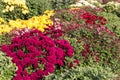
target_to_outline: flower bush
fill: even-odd
[[[16,0],[11,1],[7,0],[0,0],[0,48],[3,52],[2,56],[0,56],[2,61],[2,67],[0,62],[0,69],[2,69],[0,74],[0,80],[8,79],[13,80],[64,80],[62,79],[69,80],[79,80],[77,79],[84,80],[101,80],[101,79],[105,80],[114,79],[118,73],[118,78],[119,80],[120,64],[120,47],[119,24],[119,11],[115,12],[119,9],[115,9],[114,5],[111,12],[108,5],[107,7],[105,3],[106,8],[101,5],[100,7],[96,7],[93,8],[88,6],[79,8],[63,9],[61,8],[68,8],[69,4],[73,3],[73,0],[69,3],[63,3],[70,0],[64,0],[66,1],[61,0],[61,2],[56,0],[22,0],[18,4]],[[5,64],[9,64],[5,62],[9,57],[12,58],[12,64],[16,64],[17,70],[16,68],[9,70],[8,69],[9,66],[3,66]],[[6,60],[2,60],[3,53]],[[50,11],[51,7],[55,9]],[[105,9],[109,11],[105,13]],[[99,4],[95,3],[96,6]],[[111,6],[115,4],[110,4]],[[54,3],[59,2],[56,4]],[[2,78],[1,76],[2,72]]]
[[[67,8],[65,9],[69,8],[70,5],[76,2],[76,0],[50,0],[51,4],[52,4],[52,8],[56,10],[63,9],[64,9]]]
[[[83,66],[83,65],[76,67],[78,68],[69,69],[65,69],[65,71],[59,74],[50,74],[50,75],[45,77],[43,80],[97,80],[95,79],[100,80],[108,80],[113,79],[118,75],[116,75],[112,72],[111,68],[107,67],[103,67],[97,64],[96,65],[94,64],[90,65]]]
[[[120,61],[119,62],[120,58],[120,50],[119,52],[120,48],[119,46],[120,41],[118,37],[116,37],[116,34],[111,31],[111,30],[104,26],[106,23],[106,19],[100,16],[98,16],[94,14],[87,11],[85,11],[81,9],[72,9],[74,10],[66,11],[59,11],[59,15],[55,15],[54,17],[55,17],[54,19],[58,18],[59,20],[59,25],[63,25],[64,26],[60,28],[63,30],[64,34],[64,39],[65,39],[69,40],[71,44],[74,48],[75,49],[75,53],[74,58],[79,60],[82,63],[89,63],[90,60],[95,61],[101,63],[99,64],[109,65],[109,67],[112,67],[113,71],[118,70],[119,65]],[[71,19],[70,21],[65,17],[64,16],[65,14],[70,15],[71,15]],[[115,65],[117,66],[114,66]]]
[[[51,10],[52,8],[52,3],[51,5],[50,0],[26,0],[26,4],[29,10],[29,15],[28,13],[25,17],[28,19],[34,16],[38,16],[42,14],[47,10]]]
[[[15,72],[17,68],[15,64],[13,63],[11,58],[6,56],[6,54],[0,51],[0,80],[12,80],[12,78],[16,75]]]
[[[96,7],[96,6],[92,4],[87,1],[83,0],[79,0],[81,1],[77,1],[76,4],[72,4],[71,7],[84,7],[85,6]]]
[[[2,0],[4,4],[5,2],[6,6],[4,10],[3,9],[3,13],[13,11],[16,6],[20,6],[18,7],[22,8],[22,13],[25,14],[29,12],[28,7],[26,5],[26,1],[24,0]]]
[[[112,35],[114,34],[110,31],[110,30],[103,26],[104,24],[105,26],[106,20],[106,19],[100,16],[98,16],[94,14],[89,12],[82,9],[72,9],[74,10],[70,10],[64,11],[66,10],[59,12],[60,11],[56,11],[56,14],[58,15],[54,15],[53,19],[54,18],[55,19],[56,18],[60,19],[61,22],[59,23],[62,25],[64,25],[65,32],[68,31],[69,33],[69,30],[76,29],[79,27],[85,26],[87,28],[91,29],[91,30],[95,28],[96,28],[96,30],[99,34],[101,30],[102,31],[105,31]],[[69,15],[69,19],[68,17]]]
[[[118,16],[112,13],[101,12],[96,14],[104,17],[107,19],[107,24],[106,22],[105,26],[115,33],[120,39],[120,26],[119,28],[120,24],[119,22],[120,18]]]
[[[46,33],[46,35],[39,31],[37,30],[32,30],[29,32],[25,32],[24,34],[13,38],[11,44],[9,45],[3,45],[2,47],[2,51],[5,52],[6,52],[7,56],[11,57],[13,62],[17,65],[18,69],[16,72],[16,76],[12,79],[15,80],[19,80],[23,79],[32,80],[36,80],[40,79],[44,76],[50,74],[48,73],[53,73],[56,69],[57,66],[60,67],[64,66],[65,60],[66,62],[65,57],[72,57],[73,55],[73,51],[74,51],[72,46],[70,45],[68,41],[64,40],[57,39],[53,39],[47,36],[45,36],[49,33]]]
[[[49,0],[1,0],[0,3],[0,17],[4,18],[7,22],[8,21],[12,19],[12,20],[21,19],[26,20],[34,16],[38,16],[44,13],[44,11],[49,10],[53,9],[52,8],[52,7]]]
[[[50,18],[53,14],[53,11],[47,11],[49,10],[45,11],[43,15],[39,16],[35,16],[27,20],[23,20],[19,19],[15,20],[9,20],[9,22],[1,21],[5,23],[3,24],[1,24],[0,27],[0,34],[4,33],[8,33],[14,29],[29,28],[35,28],[43,32],[44,30],[44,28],[48,28],[47,24],[48,25],[52,25],[53,23]]]
[[[26,14],[30,13],[29,12],[28,7],[26,5],[26,0],[1,0],[0,3],[1,7],[0,5],[0,10],[1,14],[0,17],[1,17],[6,20],[12,19],[16,19],[19,18],[24,19]]]

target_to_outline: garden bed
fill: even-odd
[[[119,10],[120,8],[120,4],[117,2],[109,2],[105,4],[101,4],[100,2],[93,2],[89,0],[87,3],[84,1],[79,2],[80,6],[73,5],[77,0],[60,0],[62,1],[54,0],[20,0],[16,1],[16,0],[12,1],[8,0],[1,0],[0,3],[0,80],[119,80],[120,70],[120,22],[119,24],[120,14]]]

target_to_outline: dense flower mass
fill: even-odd
[[[88,62],[87,60],[91,60],[96,62],[100,62],[104,61],[104,63],[111,64],[112,60],[114,59],[119,60],[119,58],[116,58],[117,53],[119,53],[119,41],[117,37],[115,35],[109,28],[105,27],[105,25],[107,22],[105,18],[101,16],[99,16],[91,12],[87,11],[83,9],[73,8],[75,9],[66,10],[56,11],[54,17],[53,16],[54,22],[54,26],[59,27],[63,30],[65,34],[64,35],[65,39],[68,39],[70,42],[72,46],[74,46],[75,51],[75,55],[73,56],[79,56],[78,58],[82,63],[82,59],[79,58],[83,58],[83,63]],[[70,67],[74,66],[72,62],[70,65]],[[74,42],[73,40],[79,41],[75,43]],[[62,27],[59,26],[62,25]],[[102,56],[105,55],[105,57]],[[106,54],[107,52],[107,56]]]
[[[53,16],[55,17],[54,21],[57,17],[58,18],[61,24],[62,25],[66,26],[63,28],[63,31],[68,32],[66,31],[70,32],[69,31],[74,29],[74,30],[79,28],[81,27],[85,27],[91,30],[97,30],[95,31],[99,34],[102,32],[107,32],[109,34],[114,35],[109,29],[104,26],[106,23],[106,19],[104,17],[100,16],[98,16],[88,11],[82,9],[77,8],[73,8],[73,9],[60,11],[56,11],[55,14],[58,14]],[[67,16],[71,17],[69,18],[65,17]]]
[[[48,25],[52,25],[53,23],[50,18],[53,14],[53,11],[47,11],[49,10],[45,11],[43,15],[37,16],[35,16],[27,20],[23,20],[19,19],[15,20],[10,20],[9,22],[5,22],[4,20],[4,24],[0,24],[0,34],[3,33],[8,33],[12,30],[14,29],[29,28],[29,29],[34,28],[39,30],[43,32],[44,30],[44,28],[48,28],[47,24]]]
[[[53,73],[55,70],[55,65],[60,67],[64,66],[65,57],[72,57],[73,55],[73,48],[69,43],[69,42],[65,40],[61,40],[57,38],[58,39],[51,39],[53,38],[46,36],[50,34],[47,33],[47,34],[42,33],[42,32],[35,29],[28,32],[25,32],[23,35],[17,36],[12,39],[12,43],[9,45],[3,45],[2,47],[2,51],[7,53],[8,56],[11,57],[13,62],[17,65],[18,69],[16,72],[16,76],[12,79],[15,80],[38,80],[42,78],[44,76],[50,74],[48,73]]]
[[[79,17],[85,20],[85,25],[87,26],[84,26],[88,28],[89,29],[93,29],[91,30],[96,29],[97,33],[100,34],[102,32],[107,32],[109,34],[114,35],[114,33],[110,31],[107,27],[103,26],[106,24],[106,19],[104,17],[95,15],[96,14],[91,13],[87,11],[86,11],[82,13]],[[76,9],[75,13],[77,14],[82,11],[79,10],[77,11]],[[74,11],[73,10],[73,12],[74,12]]]
[[[0,55],[0,80],[85,80],[83,79],[91,80],[95,80],[93,79],[100,80],[98,79],[104,80],[108,80],[113,77],[113,78],[118,76],[111,74],[120,72],[120,44],[120,30],[119,25],[120,25],[119,21],[120,15],[119,6],[112,4],[99,7],[95,6],[78,7],[68,8],[69,6],[65,3],[69,0],[62,0],[58,4],[59,0],[0,0],[0,16],[1,14],[0,21],[0,51],[2,51]],[[93,66],[91,65],[96,65],[92,68],[97,67],[94,69],[88,70],[86,69]],[[70,4],[76,1],[76,3],[78,6],[77,1],[79,0],[70,0]],[[108,66],[108,70],[104,69]],[[54,5],[54,3],[59,5],[61,6]],[[105,71],[103,72],[97,73],[100,71]],[[115,6],[119,8],[115,9]],[[109,74],[108,72],[114,72]]]
[[[3,9],[3,13],[11,11],[13,11],[15,7],[20,7],[22,9],[22,13],[25,14],[29,13],[28,7],[26,5],[26,0],[2,0],[3,2],[7,4],[4,10]]]

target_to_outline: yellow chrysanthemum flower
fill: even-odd
[[[0,23],[3,22],[5,21],[1,18],[0,19]]]
[[[43,32],[45,28],[48,28],[47,23],[49,25],[53,25],[53,21],[49,18],[53,15],[53,11],[46,11],[44,14],[39,16],[35,16],[27,20],[23,20],[19,19],[15,20],[9,20],[9,22],[4,22],[7,24],[1,24],[0,27],[0,33],[5,33],[3,32],[9,33],[11,30],[16,29],[27,28],[32,29],[30,28],[35,28]],[[5,21],[1,19],[0,19],[0,21]]]
[[[9,11],[13,11],[14,10],[14,6],[11,6],[9,9]]]
[[[17,8],[17,6],[21,8],[23,13],[24,14],[29,13],[28,7],[26,5],[26,0],[1,0],[6,3],[7,3],[7,4],[6,8],[1,12],[5,13],[6,12],[13,11],[16,6]]]

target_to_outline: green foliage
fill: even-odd
[[[16,8],[12,11],[7,12],[3,13],[3,11],[7,5],[6,3],[5,3],[1,0],[0,1],[0,17],[8,21],[9,19],[13,19],[14,20],[18,18],[25,19],[25,17],[26,15],[22,13],[22,11],[20,7],[14,7]]]
[[[118,7],[118,9],[111,13],[115,13],[119,18],[120,16],[120,7]]]
[[[0,35],[0,46],[4,44],[10,44],[12,38],[11,34],[9,34],[5,33],[5,34]]]
[[[13,11],[9,12],[7,12],[3,13],[3,17],[1,14],[1,17],[5,19],[7,21],[10,19],[15,20],[20,18],[21,19],[27,19],[26,15],[27,17],[27,14],[23,14],[21,8],[20,7],[16,7]]]
[[[58,18],[66,23],[66,22],[70,22],[73,21],[74,18],[72,14],[70,14],[70,12],[66,9],[67,10],[63,10],[65,9],[54,12],[57,14],[54,14],[53,19]]]
[[[71,14],[67,13],[65,13],[65,15],[64,13],[62,17],[68,21],[70,21],[74,18],[73,17]]]
[[[115,5],[113,4],[108,4],[103,7],[103,8],[105,12],[113,12],[115,9]]]
[[[2,0],[0,0],[0,16],[4,15],[3,14],[2,11],[4,7]]]
[[[93,64],[91,65],[84,65],[86,66],[81,65],[75,68],[71,69],[65,69],[65,71],[59,74],[50,74],[49,76],[45,77],[45,79],[43,80],[109,80],[114,78],[118,75],[116,75],[112,72],[111,68],[107,67],[104,67],[97,64]]]
[[[111,1],[111,2],[106,3],[108,4],[103,5],[103,7],[104,11],[109,13],[109,12],[117,14],[119,16],[120,11],[119,13],[120,5],[120,3],[119,3],[115,1]]]
[[[116,34],[120,39],[120,21],[119,23],[120,19],[117,15],[116,15],[112,13],[101,12],[96,14],[104,17],[107,19],[107,24],[105,26],[115,33],[116,33]]]
[[[88,29],[84,27],[80,28],[79,29],[70,31],[66,36],[68,37],[71,44],[74,47],[75,51],[75,55],[74,53],[75,58],[82,62],[90,63],[88,62],[92,59],[94,61],[98,61],[100,64],[109,65],[109,67],[110,67],[115,71],[119,70],[120,64],[120,54],[119,56],[120,49],[119,45],[120,41],[116,42],[118,41],[115,41],[114,37],[104,32],[99,35],[96,32],[96,30],[91,31]],[[85,56],[81,55],[83,54],[87,55]],[[74,43],[71,42],[74,41]],[[76,43],[75,41],[76,39]]]
[[[73,4],[73,2],[74,4],[76,0],[50,0],[52,5],[53,9],[57,10],[58,9],[62,9],[69,8],[69,5]]]
[[[47,10],[51,10],[51,5],[49,0],[26,0],[26,4],[30,12],[27,16],[29,16],[27,17],[37,16],[41,14],[45,11]]]
[[[86,24],[84,19],[82,19],[79,17],[80,14],[82,14],[82,12],[79,12],[80,13],[72,14],[72,16],[73,18],[70,21],[69,20],[67,20],[67,17],[63,17],[64,14],[67,13],[67,15],[71,15],[71,13],[69,11],[60,11],[57,14],[55,14],[55,16],[54,16],[55,18],[59,18],[61,22],[61,23],[63,26],[62,26],[62,29],[64,33],[64,37],[65,39],[69,40],[70,43],[71,43],[71,44],[74,48],[75,49],[74,59],[78,59],[80,61],[80,63],[86,63],[86,64],[89,64],[90,60],[92,60],[96,62],[97,61],[99,63],[103,65],[108,65],[113,71],[118,71],[120,66],[120,54],[119,54],[120,53],[120,40],[118,39],[118,36],[117,37],[112,35],[112,32],[109,31],[110,28],[113,32],[116,32],[117,35],[118,35],[119,30],[118,31],[112,28],[114,28],[114,25],[110,25],[113,24],[115,21],[111,21],[110,23],[108,19],[108,23],[105,26],[109,24],[109,26],[106,27],[104,27],[104,29],[102,29],[100,31],[97,31],[99,29],[99,26],[96,25],[94,24],[93,25],[87,24]],[[101,21],[101,20],[95,20],[97,22],[98,21],[99,24],[99,21]],[[78,16],[77,18],[76,17],[74,17],[75,15]],[[119,25],[116,22],[115,25]],[[100,26],[104,26],[100,24]],[[108,16],[110,16],[109,14]],[[111,26],[111,28],[109,26]],[[107,27],[109,27],[109,29]],[[76,12],[77,12],[77,9]],[[117,18],[117,19],[120,20]],[[75,12],[75,10],[74,11]]]
[[[88,11],[92,13],[96,14],[100,12],[103,12],[103,8],[98,8],[100,7],[96,8],[93,8],[89,6],[86,6],[82,7],[83,10]]]
[[[0,53],[0,80],[13,80],[11,79],[15,76],[16,66],[16,65],[12,63],[11,58],[7,57],[5,53],[1,52]]]
[[[75,50],[75,54],[78,54],[84,49],[83,46],[84,43],[82,41],[80,44],[76,38],[64,37],[64,39],[68,40],[72,46],[73,46]]]
[[[74,55],[72,59],[71,57],[72,60],[71,61],[75,59],[79,60],[81,62],[79,63],[84,63],[84,59],[83,58],[80,54],[84,48],[84,46],[83,48],[84,42],[80,42],[76,39],[78,38],[72,38],[65,36],[64,39],[68,40],[70,43],[72,47],[73,45],[74,49]],[[79,34],[79,33],[78,32],[78,34]]]
[[[1,17],[6,20],[8,21],[10,19],[14,20],[19,19],[28,19],[32,17],[33,16],[37,16],[41,14],[46,10],[50,10],[51,9],[51,5],[49,1],[50,0],[26,0],[26,4],[29,10],[29,13],[25,14],[22,13],[22,9],[18,6],[15,7],[13,11],[5,12],[6,13],[1,12],[3,11],[3,8],[4,10],[7,4],[3,2],[1,1],[3,0],[0,0],[0,17]]]
[[[92,4],[95,5],[96,7],[101,7],[102,4],[98,1],[92,3]],[[91,3],[91,2],[90,3]]]

